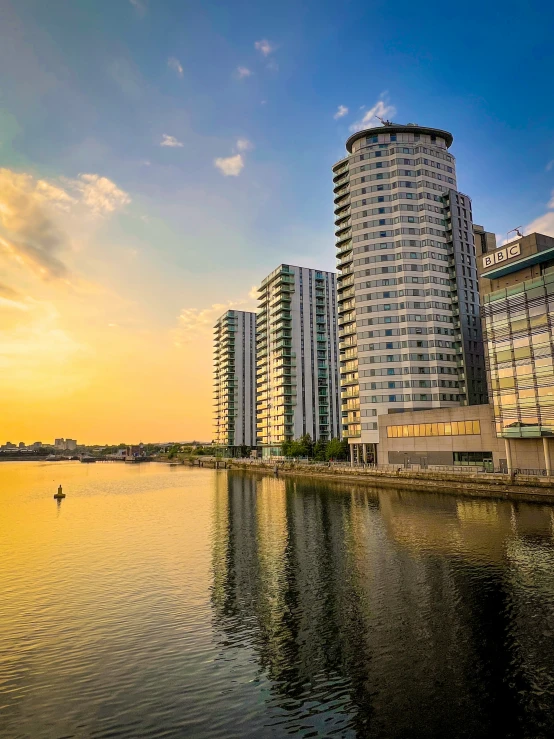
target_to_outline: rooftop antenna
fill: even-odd
[[[509,234],[514,232],[516,233],[518,237],[523,237],[523,235],[520,230],[521,228],[521,226],[519,226],[507,232],[507,236],[508,238]]]

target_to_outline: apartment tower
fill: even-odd
[[[414,124],[400,125],[385,122],[382,126],[354,133],[346,142],[347,156],[333,166],[338,285],[342,435],[350,440],[352,459],[375,460],[377,453],[378,434],[377,417],[382,414],[483,403],[487,397],[470,197],[457,191],[455,160],[449,149],[454,138],[447,132]]]
[[[307,433],[315,440],[327,440],[340,435],[340,426],[336,286],[336,277],[334,273],[282,264],[264,279],[259,290],[259,310],[257,316],[257,396],[258,440],[263,456],[280,455],[282,442],[298,438]]]
[[[214,327],[214,403],[215,409],[214,428],[214,441],[235,455],[241,446],[256,447],[256,392],[255,377],[256,313],[228,310],[217,322]]]

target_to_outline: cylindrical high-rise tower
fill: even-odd
[[[377,415],[405,411],[487,401],[481,372],[482,348],[470,198],[457,192],[454,157],[448,151],[453,139],[450,132],[411,124],[399,125],[386,122],[384,126],[356,132],[346,142],[348,156],[333,166],[336,239],[338,266],[338,299],[341,376],[342,431],[361,458],[370,459],[378,442]],[[471,353],[471,387],[469,393],[465,369]],[[477,360],[473,378],[473,356],[481,356],[481,365]],[[474,379],[478,377],[478,394],[474,395]]]

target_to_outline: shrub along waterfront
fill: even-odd
[[[337,438],[326,441],[319,440],[314,443],[310,435],[306,434],[297,439],[292,441],[284,442],[281,446],[282,455],[288,458],[310,458],[316,461],[342,460],[348,459],[349,453],[347,440],[342,441]]]

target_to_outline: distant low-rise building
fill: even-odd
[[[77,442],[76,440],[67,438],[65,441],[65,449],[71,451],[75,450],[77,446]]]

